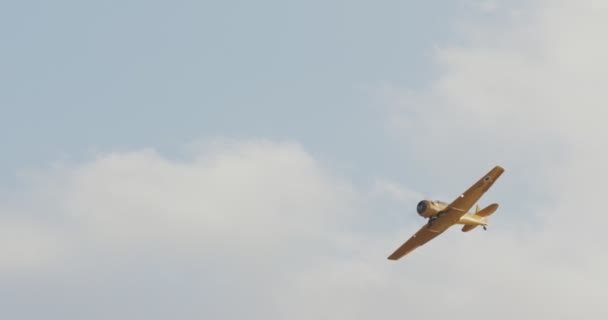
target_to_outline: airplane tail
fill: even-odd
[[[484,230],[488,222],[487,221],[487,217],[494,213],[497,209],[499,204],[495,203],[488,206],[481,210],[480,211],[479,205],[477,205],[475,213],[475,215],[485,221],[484,228]],[[467,232],[473,230],[478,225],[466,225],[462,227],[462,232]]]

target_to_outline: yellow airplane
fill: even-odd
[[[436,237],[455,224],[463,224],[462,232],[467,232],[480,225],[486,230],[488,223],[488,216],[495,212],[499,205],[494,203],[479,211],[478,204],[474,214],[468,212],[484,193],[488,190],[504,171],[502,167],[496,166],[477,182],[450,204],[439,201],[424,200],[418,203],[417,207],[417,211],[419,215],[428,219],[428,223],[424,226],[415,234],[392,254],[387,258],[391,260],[397,260]]]

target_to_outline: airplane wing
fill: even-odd
[[[466,191],[457,198],[451,203],[449,205],[444,216],[455,223],[457,221],[466,213],[470,210],[473,206],[481,197],[494,183],[504,171],[503,167],[496,166]]]
[[[492,185],[500,176],[504,171],[503,167],[497,166],[495,167],[449,205],[442,215],[435,220],[432,225],[426,224],[415,234],[392,254],[387,258],[391,260],[397,260],[409,253],[418,247],[423,245],[442,233],[459,220],[462,216],[468,212],[471,208]]]
[[[393,253],[387,258],[390,260],[397,260],[409,253],[418,247],[423,245],[437,236],[443,232],[437,230],[431,229],[425,224],[422,228],[400,247]]]

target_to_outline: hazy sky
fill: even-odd
[[[6,151],[2,159],[2,175],[10,178],[16,170],[47,165],[50,161],[80,158],[96,151],[126,150],[151,147],[170,155],[178,154],[186,144],[218,137],[228,137],[246,140],[253,137],[297,142],[323,157],[336,158],[339,166],[376,167],[390,162],[394,142],[386,134],[386,102],[382,94],[385,87],[422,88],[438,74],[432,58],[438,48],[450,43],[461,20],[487,18],[472,3],[447,1],[421,5],[414,1],[223,1],[113,1],[94,2],[72,1],[20,1],[2,5],[2,76],[2,105],[7,111],[1,121],[1,141]]]
[[[533,319],[606,319],[608,310],[603,302],[608,284],[603,184],[608,177],[607,62],[608,5],[601,1],[386,1],[312,1],[53,1],[23,1],[0,4],[0,142],[4,151],[0,160],[0,310],[9,319],[376,319],[380,318]],[[501,203],[488,230],[463,234],[456,228],[397,263],[385,258],[425,222],[415,214],[415,205],[423,197],[450,201],[498,163],[507,170],[480,204]]]

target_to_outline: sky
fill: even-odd
[[[221,1],[59,1],[0,2],[0,146],[0,307],[10,319],[373,319],[381,318],[530,319],[605,319],[608,313],[604,303],[607,267],[603,181],[608,178],[608,142],[606,94],[608,5],[595,0],[474,1]],[[487,230],[463,234],[456,227],[396,263],[385,259],[425,222],[414,210],[420,199],[452,200],[496,164],[507,170],[479,204],[501,203]]]

